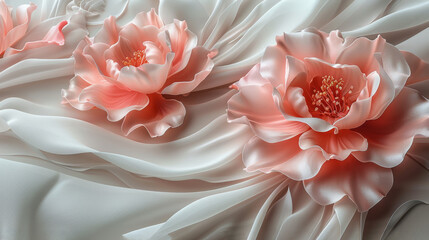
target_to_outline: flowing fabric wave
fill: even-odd
[[[264,174],[243,172],[242,149],[252,137],[252,130],[244,125],[227,123],[225,111],[228,99],[235,93],[227,87],[242,77],[260,60],[266,47],[275,43],[275,36],[285,32],[295,32],[312,26],[327,32],[338,29],[345,36],[374,38],[378,33],[402,51],[408,51],[429,62],[429,49],[426,44],[429,34],[427,13],[429,5],[426,1],[355,1],[247,0],[204,1],[184,0],[141,1],[137,0],[42,0],[33,2],[39,7],[33,12],[27,35],[15,44],[15,49],[22,49],[26,43],[43,38],[50,29],[63,21],[68,21],[63,30],[65,40],[63,46],[51,46],[40,54],[32,53],[12,60],[3,68],[0,60],[0,161],[2,196],[0,200],[0,239],[36,239],[246,239],[403,239],[410,236],[395,232],[395,228],[408,220],[405,215],[418,204],[428,203],[427,185],[428,171],[427,140],[419,139],[408,152],[402,164],[393,169],[394,184],[386,197],[366,213],[359,213],[352,202],[345,197],[334,204],[322,206],[313,201],[302,186],[278,173]],[[123,136],[120,124],[108,122],[104,111],[96,110],[90,114],[61,105],[61,89],[66,88],[74,73],[74,60],[71,56],[78,43],[86,36],[93,37],[102,26],[104,19],[111,15],[116,17],[119,25],[126,25],[138,12],[156,10],[163,21],[171,22],[175,19],[186,20],[189,29],[198,36],[198,44],[209,49],[218,49],[218,54],[213,58],[214,68],[207,78],[193,93],[179,98],[188,111],[183,124],[160,137],[153,139],[142,129],[137,129],[127,137]],[[413,54],[403,53],[407,62],[421,63],[419,67],[411,69],[428,79],[424,62],[418,62]],[[429,90],[424,82],[406,85],[428,97]],[[20,5],[22,1],[6,1],[12,8]],[[418,229],[418,233],[425,234],[426,229]]]

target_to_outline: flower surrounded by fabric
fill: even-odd
[[[95,107],[106,111],[108,120],[114,122],[122,120],[122,131],[127,135],[134,130],[140,127],[145,127],[152,138],[163,135],[167,129],[180,126],[183,122],[186,111],[184,105],[173,97],[179,95],[186,95],[193,91],[206,77],[210,73],[213,66],[212,58],[215,53],[197,45],[197,37],[187,27],[186,22],[176,20],[172,23],[165,25],[156,12],[152,11],[139,13],[131,22],[122,27],[118,26],[114,17],[106,19],[103,27],[92,40],[87,38],[81,42],[73,54],[75,61],[75,76],[71,81],[68,89],[62,92],[64,103],[68,103],[78,110],[88,110]]]
[[[302,181],[307,192],[319,204],[326,205],[334,203],[346,196],[352,200],[360,211],[367,211],[384,197],[392,187],[394,181],[391,169],[402,162],[415,137],[429,136],[429,102],[415,90],[407,87],[407,81],[412,73],[406,59],[402,53],[379,36],[374,40],[363,38],[343,38],[337,30],[329,34],[313,29],[307,29],[298,33],[284,34],[276,38],[277,44],[267,48],[259,64],[255,65],[246,76],[231,87],[239,91],[228,101],[228,122],[248,124],[255,134],[243,148],[243,160],[247,171],[280,172],[292,179]],[[409,58],[417,58],[408,54]]]

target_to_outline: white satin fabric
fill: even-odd
[[[0,183],[2,190],[0,200],[0,239],[10,240],[127,239],[389,239],[402,239],[428,234],[428,228],[418,228],[415,232],[395,231],[402,226],[415,226],[414,218],[406,218],[406,214],[417,205],[429,203],[429,154],[427,150],[428,140],[419,140],[407,155],[404,163],[394,169],[394,186],[388,196],[367,213],[359,213],[346,197],[334,205],[321,206],[312,201],[303,189],[301,183],[290,180],[280,174],[245,173],[241,159],[242,148],[252,135],[246,126],[226,123],[226,101],[234,94],[227,87],[245,74],[260,57],[265,47],[273,43],[276,35],[313,26],[325,31],[340,29],[345,36],[373,36],[380,34],[402,50],[410,51],[429,62],[429,49],[427,42],[429,35],[429,1],[382,1],[348,0],[344,1],[258,0],[146,0],[39,0],[31,24],[32,29],[27,39],[36,38],[38,34],[65,19],[75,24],[65,34],[67,46],[46,56],[25,56],[8,65],[0,60]],[[128,138],[121,135],[120,124],[107,121],[104,111],[81,112],[61,103],[61,89],[66,88],[73,75],[73,59],[69,57],[74,48],[87,32],[93,36],[108,15],[115,15],[120,24],[125,24],[137,13],[155,8],[165,23],[175,19],[186,20],[191,31],[197,34],[201,45],[219,50],[213,71],[196,92],[181,98],[188,112],[182,127],[169,130],[164,136],[152,139],[143,129],[136,130]],[[27,1],[9,0],[6,4],[16,6]]]

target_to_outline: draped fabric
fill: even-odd
[[[379,34],[400,50],[410,52],[429,62],[429,16],[429,2],[422,0],[402,1],[398,0],[380,1],[351,0],[341,1],[263,0],[33,0],[38,9],[33,12],[26,35],[14,44],[14,49],[23,49],[26,43],[40,40],[54,27],[64,21],[68,23],[63,27],[64,44],[54,44],[9,55],[5,54],[0,61],[0,239],[10,240],[149,239],[424,239],[429,232],[425,223],[425,213],[429,213],[429,165],[428,138],[416,138],[402,163],[393,169],[394,184],[388,195],[367,212],[359,212],[353,202],[346,197],[331,205],[322,206],[311,199],[301,182],[290,179],[280,173],[247,172],[242,161],[243,146],[253,137],[251,129],[246,125],[227,122],[226,103],[236,92],[228,87],[245,75],[260,59],[266,47],[275,43],[275,37],[285,32],[296,32],[311,26],[323,31],[340,30],[344,36],[375,38]],[[166,24],[178,19],[186,21],[189,29],[198,37],[198,45],[218,51],[213,59],[214,67],[208,76],[192,93],[178,97],[187,110],[182,126],[170,129],[162,136],[153,138],[141,127],[126,136],[121,132],[121,123],[107,121],[105,112],[99,109],[80,111],[62,103],[61,89],[66,89],[74,75],[73,51],[86,36],[93,37],[109,16],[115,16],[119,25],[125,25],[133,19],[138,12],[155,10]],[[427,81],[409,85],[428,98]],[[5,0],[12,9],[29,2],[22,0]]]

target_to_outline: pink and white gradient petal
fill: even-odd
[[[406,153],[411,146],[415,137],[422,136],[429,137],[429,101],[418,93],[416,90],[405,87],[390,105],[381,117],[376,120],[368,122],[356,130],[362,133],[363,136],[368,139],[368,150],[361,152],[354,152],[353,154],[360,162],[372,162],[381,166],[391,168],[396,166],[402,162]]]
[[[143,127],[147,130],[151,137],[155,137],[163,135],[169,128],[175,128],[179,126],[183,123],[186,114],[186,110],[182,103],[176,100],[172,99],[164,99],[161,95],[155,94],[149,96],[149,103],[146,108],[139,111],[131,111],[125,118],[122,124],[122,131],[127,135],[138,128]]]
[[[288,177],[294,180],[302,180],[311,178],[315,176],[326,160],[319,148],[313,148],[306,150],[301,150],[298,143],[299,141],[299,137],[295,137],[285,141],[274,143],[268,143],[255,136],[246,144],[243,150],[243,162],[246,167],[245,170],[250,172],[259,171],[266,173],[276,172],[280,172],[284,174]]]
[[[363,212],[367,211],[381,200],[389,191],[393,184],[393,176],[391,168],[384,168],[372,163],[362,163],[351,156],[344,161],[330,160],[325,163],[315,177],[304,181],[304,187],[308,194],[317,202],[322,205],[328,205],[337,202],[346,196],[355,203],[359,211]]]

